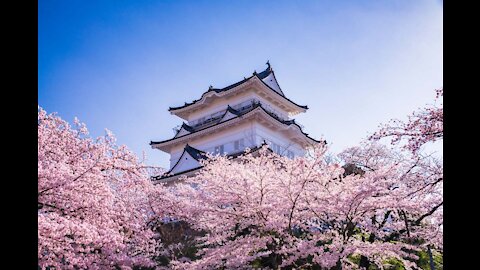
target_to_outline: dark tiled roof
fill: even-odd
[[[190,132],[194,132],[194,128],[188,125],[184,122],[182,124],[182,129],[183,127],[186,131]]]
[[[182,125],[183,128],[189,132],[192,133],[196,131],[200,130],[209,126],[212,126],[218,124],[228,112],[238,116],[241,113],[239,112],[228,105],[226,111],[220,116],[213,118],[207,119],[207,121],[202,123],[197,124],[193,126],[188,125],[184,123]],[[179,133],[181,129],[179,129],[177,133],[178,134]]]
[[[203,167],[204,166],[200,166],[195,168],[194,168],[184,171],[174,174],[169,175],[168,173],[162,174],[164,175],[153,176],[152,175],[151,180],[162,180],[173,177],[188,173],[199,169]]]
[[[185,151],[192,156],[195,160],[199,161],[201,159],[205,159],[206,157],[206,153],[203,151],[197,149],[187,144],[184,149],[184,151]]]
[[[308,110],[308,106],[302,105],[300,105],[294,102],[283,95],[283,91],[280,89],[281,94],[275,90],[265,83],[263,80],[265,78],[273,72],[273,76],[275,76],[273,70],[268,62],[267,61],[268,68],[263,71],[259,73],[254,72],[253,75],[238,82],[223,88],[217,88],[209,87],[208,91],[204,92],[200,98],[189,103],[185,102],[185,104],[181,106],[173,107],[169,107],[168,111],[172,111],[184,108],[194,104],[201,100],[206,93],[214,91],[214,92],[218,93],[227,91],[235,87],[240,85],[254,77],[258,77],[262,83],[274,92],[287,100],[297,106]]]
[[[223,114],[222,117],[223,119],[223,115],[224,117],[226,113],[229,112],[233,114],[238,116],[240,114],[237,110],[233,109],[229,104],[227,107],[227,109],[224,115]]]
[[[267,69],[266,69],[258,74],[257,75],[258,78],[262,80],[270,75],[270,73],[273,73],[273,69],[272,69],[270,64],[268,60],[267,62]],[[254,74],[255,76],[255,73]]]
[[[261,109],[270,116],[279,122],[283,124],[290,125],[296,125],[305,136],[310,139],[318,143],[323,142],[314,139],[309,136],[308,135],[308,134],[303,132],[302,128],[294,121],[296,120],[284,120],[279,117],[275,114],[269,111],[262,107],[261,103],[253,103],[253,106],[249,109],[245,110],[240,113],[237,114],[237,117],[221,122],[220,122],[222,118],[219,118],[215,124],[199,128],[200,129],[195,129],[194,132],[178,137],[174,137],[174,138],[162,141],[151,141],[150,144],[151,145],[159,144],[167,142],[190,135],[191,134],[208,128],[213,127],[219,124],[224,123],[237,118],[250,112],[256,109],[256,108],[260,108]],[[231,108],[231,110],[235,111],[235,110]]]

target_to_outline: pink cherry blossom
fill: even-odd
[[[38,112],[38,255],[40,268],[75,269],[130,269],[141,266],[156,269],[303,269],[317,267],[324,269],[360,269],[369,263],[383,269],[386,259],[396,258],[401,261],[406,269],[415,269],[416,251],[428,248],[443,251],[443,165],[441,160],[422,154],[421,145],[443,138],[443,108],[439,106],[413,113],[408,122],[394,121],[371,136],[371,140],[346,149],[337,155],[326,156],[327,148],[323,145],[316,146],[308,157],[286,158],[273,153],[265,146],[255,153],[248,153],[235,159],[222,156],[211,156],[203,162],[204,167],[195,175],[168,187],[150,182],[149,175],[159,173],[159,169],[146,166],[124,146],[117,146],[113,135],[108,130],[105,136],[95,139],[89,138],[87,127],[76,119],[74,128],[54,114],[48,114],[40,108]],[[198,251],[195,258],[182,254],[183,243],[163,244],[157,226],[177,222],[186,223],[199,232],[193,242]],[[393,144],[407,139],[404,149],[392,149],[377,142],[384,137],[393,137]],[[167,266],[155,260],[160,256],[167,258]],[[437,98],[443,97],[443,90],[437,90]],[[353,260],[360,257],[360,263]]]
[[[369,137],[372,140],[377,140],[388,137],[392,139],[390,143],[395,144],[402,142],[401,141],[406,140],[404,147],[414,153],[417,153],[424,144],[428,142],[432,142],[443,139],[443,107],[441,102],[440,105],[434,106],[428,106],[410,115],[407,122],[403,122],[398,120],[392,120],[389,124],[381,126],[379,130]],[[436,89],[436,99],[440,102],[443,97],[443,89]]]
[[[442,200],[441,183],[434,183],[436,177],[441,177],[441,169],[427,161],[401,159],[401,155],[375,145],[366,145],[354,153],[363,153],[358,160],[354,154],[341,154],[345,161],[361,164],[367,158],[364,153],[372,153],[376,162],[364,174],[343,176],[343,169],[337,164],[325,161],[324,156],[326,149],[322,147],[316,148],[311,158],[297,158],[293,160],[279,156],[262,148],[257,158],[250,154],[235,160],[216,156],[205,162],[204,170],[175,187],[178,203],[182,205],[182,211],[177,217],[189,221],[194,228],[209,232],[201,240],[200,260],[183,263],[174,261],[175,268],[212,269],[224,267],[228,269],[249,269],[257,260],[272,268],[285,267],[305,267],[309,265],[317,265],[328,269],[335,266],[354,267],[348,256],[363,255],[373,263],[380,265],[383,259],[395,257],[404,262],[404,266],[413,265],[408,259],[415,259],[415,255],[409,254],[404,250],[417,250],[428,244],[441,248],[441,214]],[[423,239],[423,244],[412,244],[415,239]],[[377,157],[381,152],[384,157]]]
[[[114,136],[108,130],[106,135],[95,140],[88,137],[88,132],[85,125],[76,120],[74,128],[54,114],[48,114],[39,107],[38,114],[38,237],[39,241],[38,252],[39,266],[43,269],[50,267],[61,269],[113,269],[117,267],[129,269],[137,265],[149,266],[153,265],[151,258],[160,248],[158,241],[153,240],[154,232],[146,225],[155,216],[150,210],[151,198],[162,191],[162,187],[154,187],[148,177],[147,170],[125,146],[116,146]]]

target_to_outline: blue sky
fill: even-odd
[[[168,1],[51,1],[40,0],[38,15],[38,87],[39,105],[49,112],[58,112],[63,119],[72,122],[75,116],[87,124],[92,136],[102,135],[107,127],[117,136],[118,144],[126,144],[139,155],[145,150],[149,164],[168,167],[168,155],[149,146],[149,141],[169,139],[174,135],[172,129],[183,120],[170,114],[167,109],[199,98],[209,85],[220,88],[238,81],[266,68],[265,62],[269,59],[284,93],[298,104],[308,105],[310,110],[296,118],[313,138],[326,138],[334,152],[356,145],[382,123],[392,118],[404,119],[410,112],[433,101],[435,88],[443,87],[443,3],[438,1]]]

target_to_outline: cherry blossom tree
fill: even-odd
[[[393,145],[406,141],[403,147],[412,153],[417,160],[428,159],[430,156],[422,157],[421,149],[423,145],[443,139],[443,104],[440,102],[443,97],[443,88],[436,90],[436,99],[435,103],[439,102],[439,105],[432,106],[428,106],[410,115],[408,121],[404,122],[397,120],[391,120],[389,124],[380,126],[382,128],[368,138],[372,141],[377,141],[383,138],[390,138]],[[442,186],[443,182],[443,175],[434,178],[433,182],[429,182],[429,177],[422,178],[424,180],[418,182],[417,190],[423,190],[437,186]],[[430,265],[433,265],[433,259],[430,247],[428,245],[428,251],[430,259]],[[430,158],[436,165],[441,164],[441,161]],[[436,213],[441,215],[442,211],[436,211]],[[442,199],[441,205],[444,204]],[[438,219],[443,221],[443,218]]]
[[[406,141],[404,148],[409,150],[414,153],[417,153],[424,144],[428,142],[434,142],[443,139],[443,105],[441,102],[440,105],[432,106],[427,106],[409,116],[407,123],[396,119],[391,120],[389,124],[382,125],[379,130],[369,137],[372,140],[377,140],[388,137],[392,139],[390,143],[395,144]],[[436,101],[440,103],[443,98],[443,89],[436,89]]]
[[[48,114],[39,107],[38,114],[38,251],[39,266],[43,269],[54,267],[58,269],[129,269],[135,266],[154,266],[151,257],[161,251],[161,247],[148,223],[153,218],[164,213],[151,211],[152,197],[159,204],[165,196],[158,196],[164,191],[162,187],[154,187],[148,177],[148,168],[141,163],[134,154],[124,146],[116,146],[114,136],[109,132],[103,137],[96,139],[89,138],[85,125],[76,120],[74,128],[54,114]]]
[[[384,161],[378,160],[374,164],[368,163],[373,168],[361,174],[344,175],[344,169],[336,162],[326,162],[324,158],[326,147],[317,147],[311,158],[297,158],[293,160],[275,154],[263,149],[256,155],[248,154],[235,160],[220,156],[212,157],[204,163],[204,169],[197,175],[176,186],[175,192],[182,211],[177,217],[189,222],[194,228],[208,233],[200,241],[200,259],[188,262],[175,261],[172,265],[178,268],[207,269],[247,269],[253,267],[266,267],[271,269],[320,267],[324,269],[359,269],[356,257],[365,256],[370,263],[381,267],[387,259],[396,258],[408,269],[414,266],[416,257],[414,251],[427,244],[441,248],[441,232],[438,228],[441,223],[441,217],[434,215],[438,212],[430,207],[438,204],[437,188],[414,190],[411,184],[428,173],[423,166],[408,171],[408,164],[392,160],[387,154]],[[356,162],[356,156],[351,155],[349,161]]]
[[[407,204],[403,207],[397,209],[399,217],[404,223],[404,227],[392,232],[386,239],[389,241],[403,236],[409,242],[428,239],[430,240],[419,245],[424,250],[428,250],[434,246],[439,250],[443,250],[443,165],[440,160],[432,156],[424,156],[417,154],[412,156],[407,153],[400,153],[379,144],[367,142],[358,147],[352,147],[345,150],[339,155],[343,161],[362,169],[362,171],[373,171],[380,170],[387,167],[397,167],[397,173],[394,177],[398,179],[399,183],[405,187],[402,198]],[[418,232],[419,226],[422,227]],[[412,211],[412,207],[416,210]]]
[[[146,166],[124,146],[117,146],[111,132],[96,139],[89,138],[85,125],[76,120],[74,128],[54,114],[49,115],[39,107],[38,116],[38,208],[39,266],[44,269],[52,267],[62,269],[129,269],[138,267],[164,269],[249,269],[253,268],[274,269],[366,269],[373,264],[382,269],[394,260],[407,269],[415,269],[419,250],[443,250],[443,166],[440,160],[421,153],[421,145],[443,138],[443,109],[439,107],[428,107],[411,115],[407,123],[396,121],[384,126],[367,141],[356,147],[347,148],[337,156],[326,158],[326,145],[315,146],[310,156],[291,159],[277,155],[264,147],[257,151],[233,159],[223,156],[212,156],[203,162],[204,167],[198,174],[169,187],[153,185],[149,178],[152,169]],[[393,145],[406,139],[405,151],[392,149],[376,141],[391,136]],[[443,90],[437,90],[437,98],[443,97]]]
[[[178,186],[176,192],[183,209],[180,217],[188,221],[196,228],[208,232],[201,240],[201,259],[186,263],[177,262],[172,265],[182,268],[187,267],[202,269],[266,267],[271,268],[297,268],[314,267],[344,269],[368,268],[372,264],[382,268],[389,259],[394,258],[400,261],[407,270],[415,267],[416,251],[433,248],[442,251],[443,244],[443,166],[441,161],[431,156],[423,156],[420,150],[423,145],[443,138],[443,107],[427,107],[411,115],[406,123],[396,120],[384,126],[370,138],[373,142],[386,137],[392,137],[392,145],[406,139],[404,148],[414,155],[393,150],[374,142],[346,149],[337,158],[325,160],[325,148],[317,148],[311,158],[297,158],[293,160],[278,156],[263,149],[258,157],[247,155],[235,161],[222,157],[214,157],[205,163],[205,169],[196,176],[186,180],[185,184]],[[443,96],[443,88],[437,91],[437,100]],[[359,257],[359,263],[354,262]]]

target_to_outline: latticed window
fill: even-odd
[[[200,118],[194,122],[196,126],[198,126],[204,123],[205,121],[205,117],[201,117],[203,118]]]
[[[244,140],[243,138],[235,141],[234,142],[234,150],[238,151],[239,150],[243,150],[244,148]]]
[[[273,143],[273,147],[272,147],[274,152],[280,155],[281,153],[281,146],[277,144]]]
[[[214,154],[223,154],[224,152],[224,145],[218,145],[220,146],[216,146],[214,149]]]

